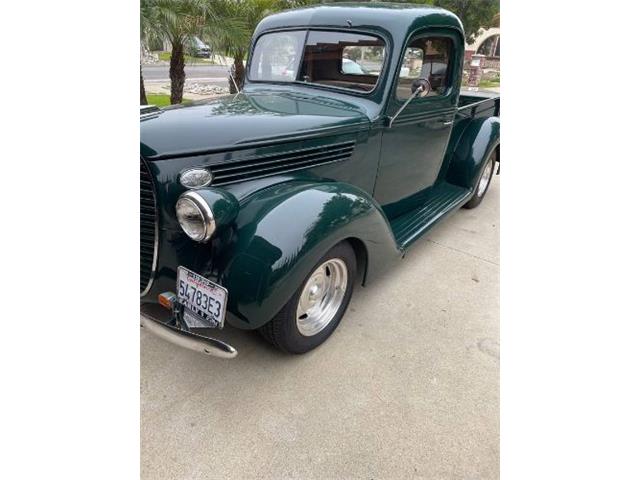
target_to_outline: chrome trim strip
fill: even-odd
[[[154,251],[149,280],[144,290],[140,293],[140,297],[145,296],[149,291],[153,283],[157,268],[159,244],[159,219],[158,204],[155,189],[155,184],[150,170],[142,157],[141,161],[149,173],[152,185],[151,189],[154,200],[155,217],[154,222]]]
[[[206,337],[183,330],[179,330],[162,323],[141,312],[141,326],[146,329],[151,333],[175,345],[207,355],[222,358],[230,359],[237,356],[237,350],[233,347],[219,340]]]
[[[496,99],[499,99],[499,96],[495,96],[497,97],[493,97],[485,99],[460,107],[458,107],[458,112],[462,111],[463,110],[475,107],[484,103],[490,102],[494,102],[495,104]]]
[[[283,157],[294,157],[311,154],[312,155],[323,149],[330,153],[335,150],[342,150],[348,148],[354,149],[356,143],[356,139],[332,143],[328,143],[312,147],[296,148],[277,153],[261,154],[256,154],[238,158],[230,161],[226,160],[219,160],[213,163],[193,168],[211,168],[211,169],[236,167],[239,165],[256,161],[261,164],[266,160],[268,161],[274,158]]]
[[[223,186],[239,182],[255,180],[273,176],[282,175],[296,171],[308,169],[340,162],[347,160],[351,157],[351,154],[344,154],[343,156],[317,163],[301,165],[282,170],[275,171],[267,173],[255,175],[249,178],[243,178],[225,181],[216,182],[214,186]]]
[[[148,114],[148,113],[160,111],[160,109],[158,106],[151,104],[147,105],[140,105],[140,114]]]
[[[153,118],[159,116],[163,111],[158,107],[154,105],[140,105],[140,119],[141,121],[149,118]]]

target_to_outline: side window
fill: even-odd
[[[428,96],[436,96],[443,95],[450,85],[450,78],[449,74],[453,48],[452,39],[444,37],[424,37],[413,40],[405,51],[401,67],[396,90],[397,99],[407,99],[411,94],[411,86],[414,81],[421,78],[427,79],[431,85],[431,90]]]

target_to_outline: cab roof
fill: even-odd
[[[417,29],[427,27],[448,27],[456,29],[464,36],[463,27],[457,16],[447,10],[438,7],[401,3],[331,3],[284,11],[269,16],[263,19],[256,28],[255,37],[268,30],[296,27],[326,27],[363,28],[369,30],[387,30],[393,37],[394,42],[401,43],[409,34]]]

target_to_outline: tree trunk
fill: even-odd
[[[237,89],[235,87],[236,83],[238,87],[241,91],[244,83],[245,73],[245,67],[243,63],[243,55],[239,55],[234,57],[234,61],[233,70],[231,73],[235,81],[235,85],[231,78],[229,81],[229,89],[231,94],[237,93]]]
[[[185,79],[184,64],[184,45],[179,41],[172,44],[172,51],[170,61],[170,68],[169,72],[171,83],[171,91],[170,104],[178,104],[182,102]]]
[[[146,94],[142,72],[142,68],[140,64],[140,105],[148,105],[148,100],[147,102]]]

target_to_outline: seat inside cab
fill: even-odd
[[[383,40],[373,36],[356,34],[347,34],[343,32],[310,32],[305,48],[300,74],[298,80],[306,82],[320,84],[366,92],[372,91],[375,87],[384,62],[385,49]]]

